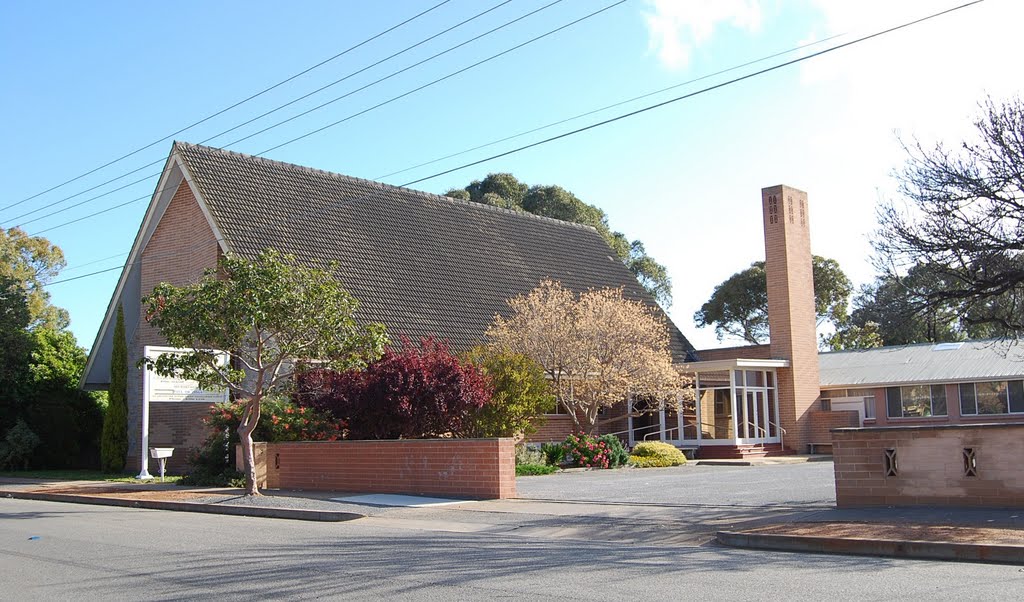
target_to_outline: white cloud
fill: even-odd
[[[656,53],[662,64],[671,69],[681,69],[687,66],[693,49],[709,41],[713,36],[716,26],[724,24],[749,31],[756,31],[761,25],[762,15],[759,0],[647,0],[650,10],[645,16],[649,32],[649,51]]]

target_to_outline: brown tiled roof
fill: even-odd
[[[324,268],[337,261],[337,273],[345,288],[360,301],[359,319],[384,323],[392,337],[403,334],[415,338],[431,335],[448,340],[458,350],[480,343],[495,314],[507,312],[507,299],[532,290],[543,279],[552,278],[573,291],[623,286],[625,296],[657,306],[624,265],[616,259],[600,234],[590,227],[488,206],[208,147],[177,142],[175,148],[185,162],[194,183],[231,251],[250,257],[269,247],[297,256],[303,262]],[[691,345],[667,317],[674,355],[682,362]]]

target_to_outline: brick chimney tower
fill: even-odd
[[[762,189],[770,342],[771,358],[789,360],[791,367],[777,370],[777,384],[780,425],[785,429],[784,444],[788,448],[803,454],[810,440],[809,413],[818,400],[820,389],[812,263],[809,232],[809,219],[806,193],[791,187],[780,185]]]

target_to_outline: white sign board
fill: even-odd
[[[210,404],[229,401],[229,391],[225,388],[218,390],[209,390],[201,389],[196,381],[162,376],[151,370],[147,369],[145,375],[145,381],[144,394],[147,402],[197,402]],[[146,357],[154,360],[166,353],[181,354],[187,354],[190,350],[165,347],[145,346],[144,353]],[[228,359],[228,354],[220,352],[221,363],[226,366]]]

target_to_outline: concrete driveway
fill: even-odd
[[[518,498],[534,500],[552,500],[574,502],[685,506],[796,507],[805,508],[809,506],[834,507],[835,501],[833,466],[832,462],[809,462],[807,463],[752,466],[706,466],[688,465],[674,468],[571,471],[536,477],[521,477],[517,479]]]

